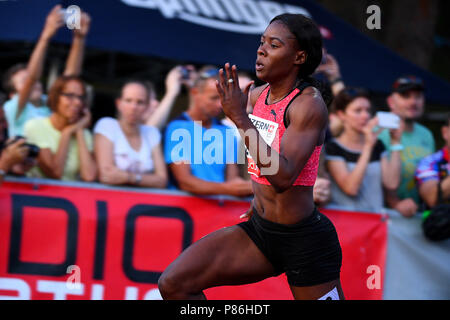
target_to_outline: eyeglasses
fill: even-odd
[[[81,101],[81,102],[85,102],[86,100],[86,95],[79,95],[72,93],[61,93],[60,95],[64,96],[71,100],[77,99]]]

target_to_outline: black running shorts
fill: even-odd
[[[255,210],[249,221],[238,224],[243,229],[272,264],[278,274],[286,273],[289,284],[295,286],[313,286],[339,279],[342,260],[342,252],[336,231],[330,220],[316,209],[312,214],[298,223],[290,225],[275,223],[262,218]]]

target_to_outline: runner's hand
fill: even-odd
[[[239,82],[237,74],[237,69],[234,64],[231,68],[229,63],[225,63],[225,75],[223,69],[220,69],[219,74],[219,80],[215,82],[220,98],[224,113],[228,117],[236,124],[236,120],[247,116],[246,110],[250,87],[254,82],[249,82],[243,92],[239,86]]]
[[[246,212],[240,216],[240,219],[247,219],[249,220],[253,214],[254,212],[253,208],[254,208],[253,206],[254,200],[252,200],[250,206],[250,208],[246,211],[248,212]]]

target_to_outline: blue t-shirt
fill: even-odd
[[[165,160],[167,164],[182,162],[190,164],[192,174],[198,178],[211,182],[225,182],[226,178],[226,164],[237,163],[237,142],[232,128],[225,126],[214,118],[210,128],[205,128],[199,123],[194,122],[186,112],[179,117],[170,122],[165,132],[164,139],[164,150]]]
[[[416,170],[415,177],[417,182],[419,186],[425,182],[430,180],[437,181],[441,181],[445,179],[450,173],[450,152],[449,148],[445,147],[438,151],[422,159],[419,163]]]

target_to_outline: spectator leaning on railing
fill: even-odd
[[[27,171],[33,166],[35,161],[29,157],[29,147],[25,144],[26,140],[22,138],[12,142],[12,139],[7,140],[7,124],[2,107],[0,107],[0,185],[3,180],[4,176],[10,172],[17,175],[23,175]]]
[[[54,83],[50,89],[48,103],[52,113],[50,117],[33,119],[28,121],[25,126],[25,136],[28,141],[40,147],[38,159],[38,167],[29,172],[31,176],[67,180],[95,181],[97,176],[97,169],[93,154],[93,145],[92,136],[88,129],[91,119],[91,114],[86,105],[86,87],[83,81],[75,76],[61,76]]]
[[[239,177],[239,170],[237,164],[237,142],[232,129],[221,124],[217,118],[221,111],[221,102],[216,86],[216,79],[218,79],[218,70],[214,67],[205,67],[199,70],[197,78],[189,92],[189,109],[177,118],[170,122],[165,133],[165,145],[164,150],[165,158],[173,175],[175,182],[180,189],[196,194],[205,195],[224,194],[238,196],[247,196],[252,194],[251,181],[246,181]]]
[[[419,161],[435,151],[435,143],[432,133],[425,127],[416,122],[423,115],[425,103],[424,89],[425,90],[423,81],[419,78],[412,76],[406,76],[400,78],[395,81],[392,87],[392,92],[386,100],[392,112],[399,116],[404,126],[404,130],[400,141],[396,142],[391,141],[388,130],[384,130],[380,135],[378,139],[382,140],[386,148],[390,152],[400,150],[402,163],[400,185],[397,190],[386,192],[386,199],[388,206],[396,210],[406,217],[410,217],[416,214],[419,209],[420,200],[414,177],[416,168]]]
[[[166,166],[161,146],[161,134],[157,128],[143,124],[142,114],[149,108],[149,101],[150,93],[147,86],[142,82],[135,80],[130,80],[123,85],[119,97],[116,101],[118,113],[118,120],[108,117],[100,119],[94,128],[95,138],[95,153],[100,175],[100,182],[119,186],[125,184],[146,187],[165,188],[167,184],[168,178]]]
[[[419,194],[429,208],[431,208],[439,204],[446,203],[450,203],[450,112],[447,116],[447,120],[445,125],[441,129],[442,136],[445,142],[445,144],[443,148],[437,152],[426,157],[420,161],[416,170],[415,176],[418,183]],[[441,195],[441,199],[439,199],[439,190]]]
[[[371,119],[371,103],[365,90],[354,88],[345,88],[335,97],[334,106],[337,114],[344,124],[344,129],[341,135],[326,144],[326,165],[332,180],[331,187],[331,204],[341,205],[356,210],[362,209],[376,211],[382,210],[384,204],[383,193],[383,187],[394,190],[398,187],[400,176],[400,168],[401,164],[399,151],[393,151],[390,159],[387,158],[387,154],[383,143],[377,139],[380,129],[376,129],[378,118]],[[401,129],[390,131],[392,141],[398,143],[401,135]]]
[[[18,64],[11,67],[6,73],[3,80],[3,85],[10,99],[4,103],[5,112],[9,127],[9,136],[23,135],[23,129],[27,120],[39,117],[48,117],[51,112],[47,105],[47,98],[43,93],[43,89],[40,80],[43,70],[44,63],[50,41],[57,31],[64,23],[62,16],[60,12],[61,6],[57,4],[50,12],[47,17],[43,30],[27,65],[23,64]],[[71,48],[66,63],[64,75],[80,75],[84,51],[85,38],[89,30],[90,18],[87,14],[83,12],[80,19],[80,29],[74,29],[74,35]]]

